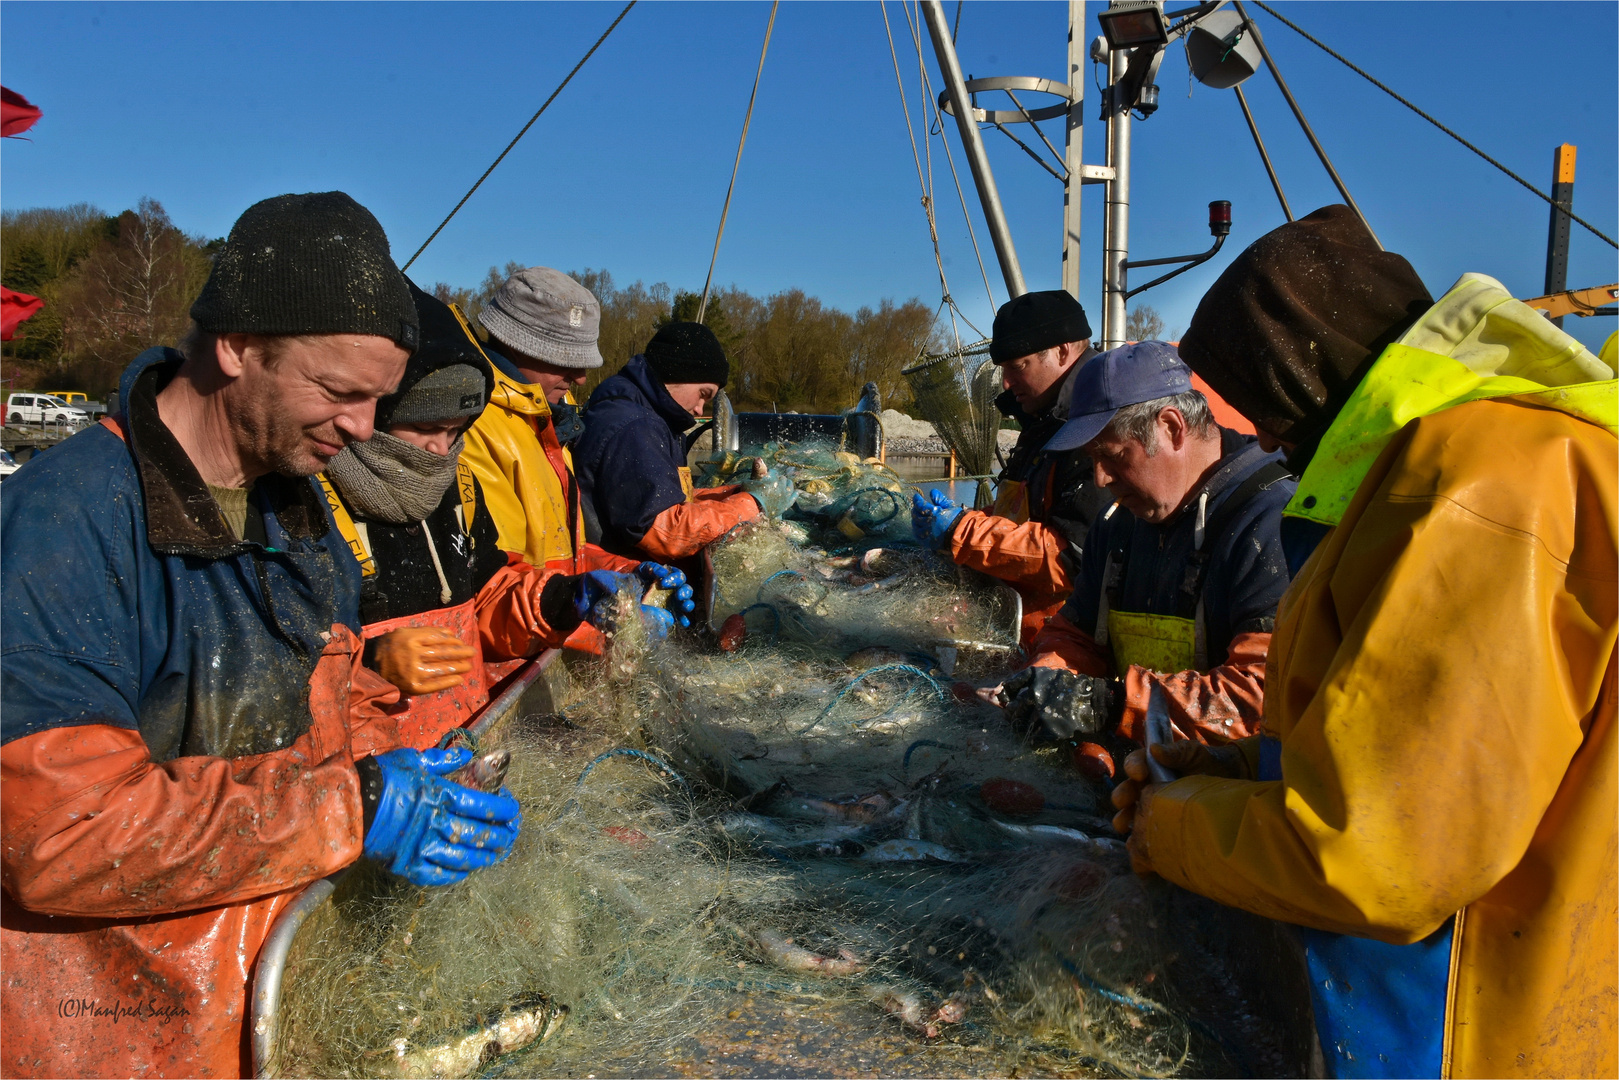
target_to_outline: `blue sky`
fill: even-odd
[[[345,189],[378,214],[403,262],[620,10],[620,3],[7,3],[0,5],[0,74],[46,112],[28,140],[0,145],[0,204],[9,209],[87,201],[114,212],[152,195],[184,230],[218,237],[252,201],[286,191]],[[608,268],[617,279],[701,289],[769,4],[644,2],[637,7],[412,269],[418,281],[474,285],[492,263]],[[914,296],[933,306],[940,293],[878,3],[783,3],[715,277],[759,294],[798,287],[844,309]],[[1610,3],[1288,3],[1282,11],[1543,188],[1549,184],[1555,144],[1579,145],[1576,211],[1610,235],[1619,235],[1617,5]],[[1271,18],[1251,8],[1302,106],[1385,245],[1409,257],[1436,295],[1466,270],[1489,272],[1524,297],[1542,290],[1548,215],[1546,205]],[[1155,305],[1176,332],[1231,254],[1283,220],[1231,92],[1187,87],[1184,53],[1175,45],[1161,69],[1162,108],[1135,131],[1132,255],[1141,259],[1205,249],[1207,201],[1230,198],[1236,226],[1221,257],[1138,299]],[[968,1],[961,16],[959,50],[969,74],[1064,75],[1067,4]],[[1031,288],[1060,286],[1061,186],[993,129],[985,137]],[[1246,88],[1296,213],[1337,198],[1267,74]],[[991,313],[936,137],[936,194],[950,285],[969,317],[987,329]],[[1083,302],[1099,327],[1101,187],[1085,189]],[[1576,226],[1569,284],[1619,281],[1617,252]],[[916,60],[898,4],[888,5],[916,119]],[[1100,163],[1105,147],[1088,85],[1085,159]],[[1006,298],[975,202],[972,214],[998,303]],[[1568,319],[1568,330],[1598,344],[1617,321]],[[950,143],[968,183],[955,131]],[[1092,0],[1087,37],[1098,33]]]

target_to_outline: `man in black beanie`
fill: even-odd
[[[997,409],[1022,425],[1019,438],[997,481],[997,498],[990,511],[964,509],[935,490],[928,499],[913,495],[913,527],[920,542],[948,554],[954,561],[1010,583],[1023,598],[1022,642],[1027,648],[1049,617],[1057,613],[1073,590],[1082,546],[1092,523],[1112,503],[1111,495],[1096,485],[1090,460],[1078,449],[1047,454],[1043,447],[1067,420],[1074,375],[1097,352],[1090,345],[1091,329],[1081,304],[1064,290],[1024,293],[1001,307],[994,320],[990,359],[1000,367],[1005,392],[996,400]]]
[[[790,499],[777,477],[693,492],[687,456],[692,438],[685,435],[728,379],[730,366],[719,341],[704,324],[672,321],[658,330],[642,354],[632,358],[619,373],[600,384],[589,399],[584,434],[574,448],[574,462],[583,491],[587,525],[591,538],[617,554],[672,563],[687,560],[738,523],[756,518],[767,505],[778,515]]]
[[[399,749],[397,725],[384,710],[398,691],[360,663],[359,569],[311,478],[349,445],[371,438],[377,399],[395,390],[420,333],[415,307],[378,221],[345,193],[272,197],[248,209],[234,226],[192,311],[195,324],[179,350],[153,347],[132,361],[119,386],[125,413],[81,432],[9,477],[0,519],[0,601],[5,627],[0,804],[0,965],[6,976],[0,1035],[5,1075],[253,1075],[246,1049],[247,979],[274,918],[306,885],[367,855],[420,885],[449,884],[500,858],[516,837],[517,802],[506,795],[469,790],[447,779],[470,755]],[[58,1004],[64,1001],[135,1002],[153,1022],[89,1026],[63,1039]]]

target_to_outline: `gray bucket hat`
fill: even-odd
[[[589,369],[604,365],[598,348],[601,308],[593,294],[566,274],[546,267],[532,267],[511,277],[479,312],[477,319],[495,338],[530,357],[561,367]]]

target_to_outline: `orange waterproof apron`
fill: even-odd
[[[415,749],[431,749],[452,729],[466,726],[473,722],[490,699],[491,678],[485,667],[475,609],[475,599],[469,599],[461,604],[367,624],[362,629],[362,637],[368,642],[395,629],[433,626],[452,632],[472,649],[471,668],[461,684],[430,694],[402,697],[397,705],[389,708],[396,721],[402,745]]]
[[[366,624],[362,629],[363,640],[370,641],[396,629],[434,626],[451,632],[472,649],[472,667],[461,684],[432,694],[401,697],[399,703],[388,710],[396,720],[402,745],[415,749],[433,748],[448,731],[469,725],[489,701],[491,683],[508,672],[504,671],[493,679],[485,667],[474,597],[460,604]],[[316,477],[332,513],[334,523],[361,567],[363,578],[375,576],[376,566],[365,532],[356,522],[325,474]],[[457,478],[461,502],[458,515],[463,531],[467,531],[476,508],[476,487],[469,467],[458,461]]]

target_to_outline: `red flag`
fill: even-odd
[[[44,302],[38,297],[16,292],[0,285],[0,340],[9,341],[13,339],[14,333],[18,326],[35,314],[44,306]]]
[[[18,135],[30,128],[42,115],[41,110],[21,95],[4,87],[0,87],[0,136],[8,137]]]

